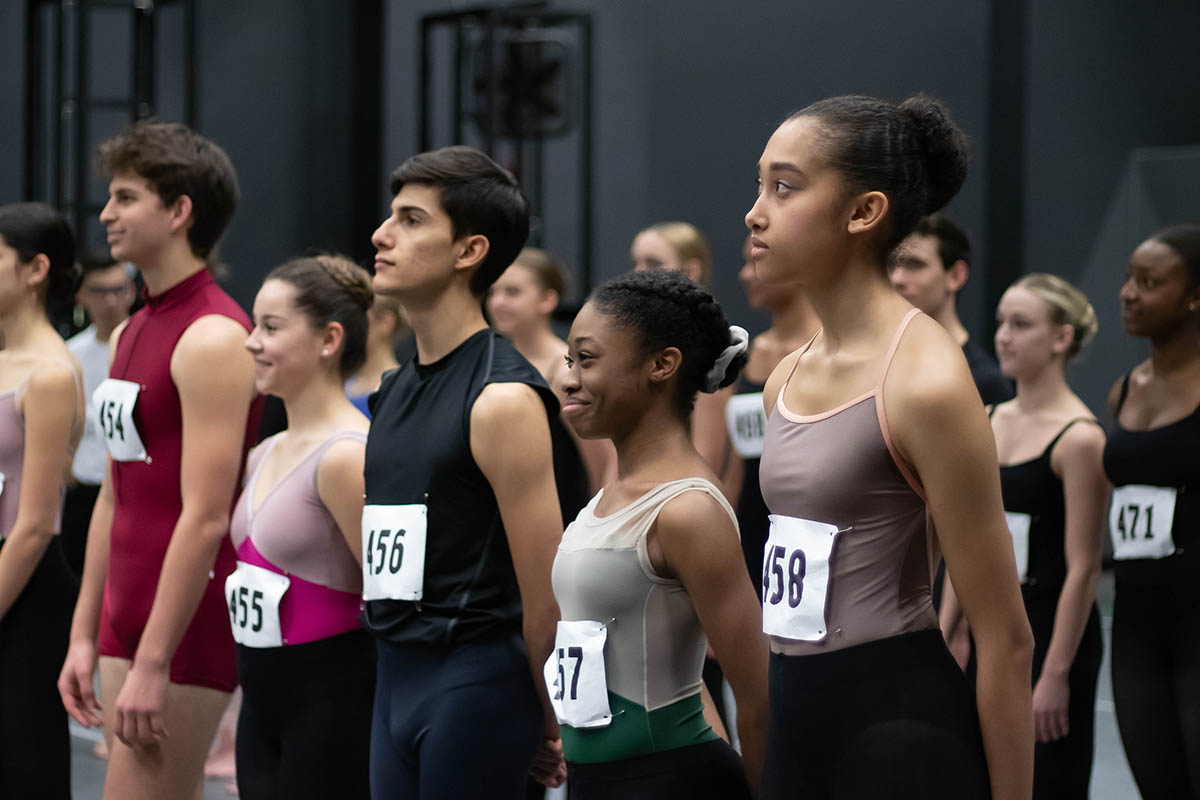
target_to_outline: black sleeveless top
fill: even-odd
[[[1013,465],[1000,465],[1000,474],[1004,508],[1006,512],[1028,514],[1030,519],[1027,579],[1021,590],[1028,600],[1030,595],[1058,598],[1064,584],[1067,570],[1065,547],[1065,502],[1063,484],[1051,468],[1051,456],[1053,449],[1067,431],[1078,422],[1096,422],[1091,419],[1081,417],[1068,422],[1051,441],[1039,457]]]
[[[762,495],[759,480],[760,457],[743,458],[743,479],[736,509],[744,558],[756,592],[761,595],[762,590],[760,577],[762,572],[764,549],[769,533],[768,509]],[[734,383],[734,395],[759,395],[759,412],[765,421],[765,415],[761,411],[761,397],[765,384],[751,381],[740,374]],[[739,420],[727,420],[727,425],[758,426],[758,418],[744,422]],[[751,432],[761,438],[765,434],[764,429]],[[735,450],[731,457],[740,457]]]
[[[1103,459],[1106,475],[1115,488],[1128,484],[1173,487],[1178,491],[1171,533],[1177,551],[1162,559],[1135,559],[1115,561],[1115,576],[1119,583],[1150,585],[1185,585],[1195,589],[1200,582],[1200,405],[1187,417],[1162,427],[1141,431],[1126,430],[1117,421],[1128,393],[1130,377],[1128,373],[1123,380]]]
[[[524,383],[534,388],[543,400],[550,420],[558,416],[558,402],[539,373],[507,340],[488,328],[472,335],[442,359],[427,365],[418,364],[415,356],[384,376],[379,390],[369,398],[372,418],[365,454],[365,504],[394,505],[424,503],[427,507],[427,535],[422,600],[416,602],[385,599],[366,602],[363,624],[374,635],[392,642],[461,643],[521,631],[522,605],[508,544],[493,490],[471,455],[469,422],[472,406],[486,385],[493,383]]]

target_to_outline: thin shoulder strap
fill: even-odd
[[[1083,422],[1099,424],[1095,418],[1087,417],[1077,417],[1067,422],[1066,424],[1050,442],[1043,452],[1043,457],[1049,456],[1054,448],[1067,431],[1077,423]]]
[[[1123,377],[1120,391],[1114,414],[1114,417],[1118,417],[1128,396],[1131,374],[1131,372],[1125,374]]]
[[[803,345],[798,351],[792,366],[785,380],[780,389],[778,396],[782,396],[792,377],[798,365],[799,361],[803,356],[811,347],[821,332],[821,329],[818,329],[806,344]]]
[[[877,395],[882,398],[882,389],[892,361],[905,331],[912,320],[921,313],[919,309],[913,308],[904,316],[893,337],[885,357],[876,388]]]

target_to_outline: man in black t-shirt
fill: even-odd
[[[974,381],[985,405],[992,405],[1014,397],[1012,383],[1002,375],[995,360],[975,341],[971,340],[956,312],[956,297],[969,277],[970,242],[964,231],[948,219],[933,214],[921,220],[914,231],[895,250],[889,262],[889,274],[892,284],[908,301],[941,324],[962,347]]]

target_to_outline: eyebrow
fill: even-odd
[[[584,336],[580,336],[573,339],[573,342],[577,345],[584,342],[596,341],[592,337]]]
[[[789,162],[774,162],[769,165],[769,171],[782,171],[793,172],[802,175],[806,174],[799,167]]]

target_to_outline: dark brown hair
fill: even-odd
[[[373,302],[373,292],[369,273],[346,257],[332,253],[293,259],[277,267],[268,274],[266,280],[278,280],[291,284],[296,290],[295,305],[315,330],[333,322],[339,323],[344,330],[343,343],[339,364],[340,373],[345,378],[350,377],[366,360],[367,312]]]

